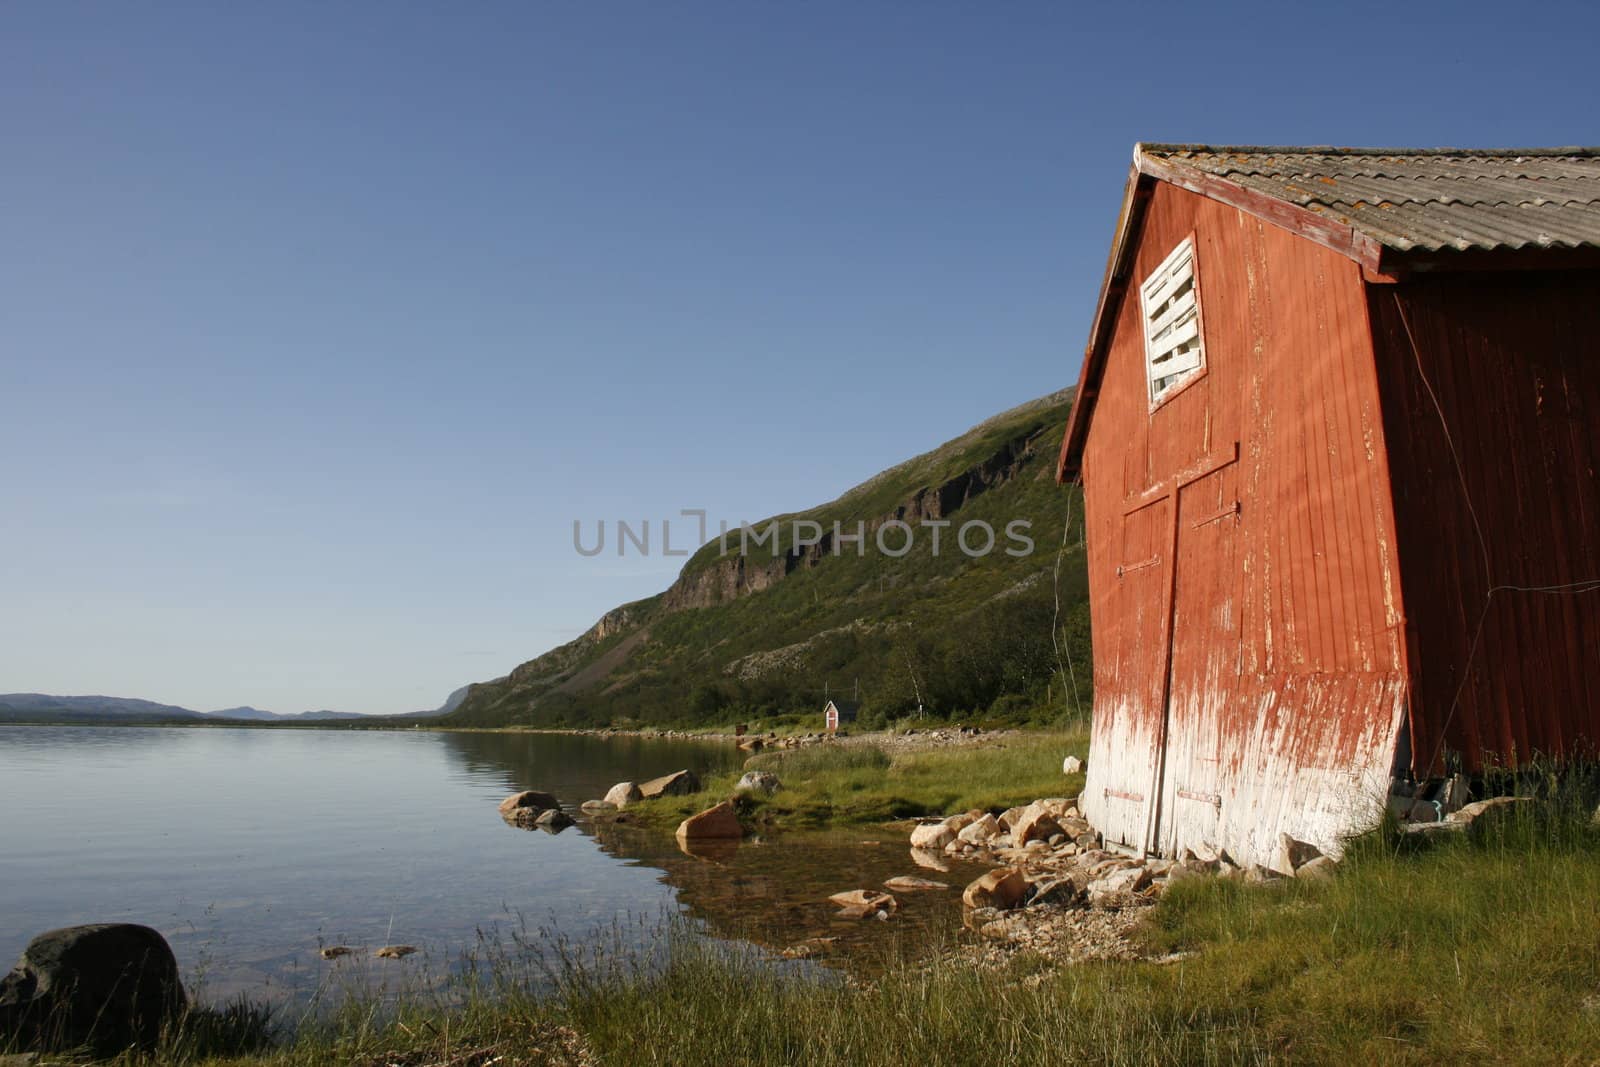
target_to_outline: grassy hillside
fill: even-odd
[[[1056,486],[1052,469],[1072,397],[1064,391],[1005,412],[944,445],[876,476],[828,504],[779,517],[781,544],[747,542],[741,555],[738,532],[729,536],[727,553],[715,539],[689,558],[675,584],[660,595],[613,610],[585,636],[520,666],[504,679],[475,685],[446,724],[466,726],[709,725],[749,720],[802,723],[816,720],[826,693],[862,697],[867,727],[912,713],[920,703],[931,716],[1047,721],[1087,708],[1089,648],[1085,574],[1076,524],[1056,578],[1057,558],[1069,512],[1078,513],[1078,493]],[[910,551],[894,556],[878,550],[879,527],[898,521],[910,526]],[[995,532],[993,551],[978,555],[988,537],[979,526],[969,530],[970,555],[956,543],[960,527],[981,520]],[[794,521],[815,522],[822,532],[819,545],[794,547]],[[883,528],[883,546],[898,554],[908,541],[905,528]],[[866,545],[834,544],[834,523],[846,537],[864,528]],[[1059,589],[1061,655],[1051,640]],[[1069,660],[1076,668],[1077,700],[1061,667]],[[937,553],[930,522],[942,522]],[[753,527],[764,534],[774,519]]]

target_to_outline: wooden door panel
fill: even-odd
[[[1180,489],[1177,517],[1165,750],[1155,849],[1170,856],[1186,845],[1217,846],[1222,793],[1222,767],[1227,760],[1226,713],[1236,696],[1240,671],[1240,618],[1237,533],[1241,517],[1238,465],[1229,463]]]

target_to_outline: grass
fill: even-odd
[[[1176,963],[1102,963],[1060,968],[1023,956],[998,971],[908,945],[903,963],[868,985],[844,982],[826,972],[787,967],[669,926],[646,958],[617,946],[586,957],[561,948],[505,968],[449,999],[423,1000],[384,1011],[358,1004],[263,1051],[229,1058],[173,1045],[157,1062],[265,1067],[343,1063],[458,1064],[570,1063],[574,1047],[601,1065],[878,1065],[1264,1063],[1594,1063],[1600,1044],[1600,835],[1587,805],[1562,811],[1524,810],[1475,833],[1422,848],[1383,829],[1355,842],[1332,880],[1263,886],[1200,878],[1176,884],[1151,913],[1144,933],[1153,951],[1190,952]]]
[[[741,817],[751,826],[763,829],[817,829],[830,826],[859,825],[980,808],[997,811],[1046,796],[1073,796],[1082,790],[1082,775],[1063,776],[1061,766],[1064,756],[1087,752],[1087,731],[1079,730],[1015,734],[993,743],[891,754],[872,744],[829,744],[759,753],[747,761],[747,768],[776,772],[783,785],[772,797],[741,797]],[[629,806],[636,820],[670,831],[684,818],[733,793],[742,770],[708,778],[701,793],[684,797],[668,797]]]

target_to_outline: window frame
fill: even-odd
[[[1158,264],[1145,273],[1143,280],[1139,282],[1139,321],[1148,409],[1152,414],[1206,376],[1209,368],[1204,325],[1204,299],[1200,276],[1197,233],[1191,230],[1187,235],[1174,244]],[[1157,394],[1153,376],[1149,329],[1150,318],[1146,306],[1146,289],[1151,278],[1165,271],[1187,245],[1189,251],[1191,289],[1194,295],[1196,332],[1199,360],[1197,366],[1181,373],[1176,381]]]

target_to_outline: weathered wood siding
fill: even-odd
[[[1574,271],[1453,275],[1368,289],[1378,356],[1406,605],[1414,643],[1411,754],[1418,775],[1437,775],[1458,764],[1469,770],[1541,756],[1593,755],[1600,738],[1600,587],[1600,578],[1600,271]]]
[[[1084,803],[1088,816],[1109,839],[1170,854],[1186,846],[1222,847],[1242,862],[1274,863],[1280,831],[1337,851],[1340,836],[1375,815],[1384,795],[1405,695],[1405,648],[1383,437],[1363,282],[1352,261],[1260,220],[1165,183],[1156,183],[1138,249],[1134,286],[1186,236],[1194,234],[1206,362],[1204,375],[1150,411],[1137,292],[1122,302],[1084,454],[1092,617],[1095,635],[1095,722]]]

